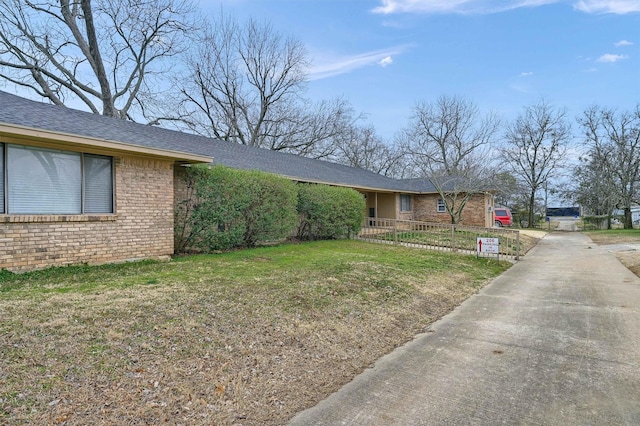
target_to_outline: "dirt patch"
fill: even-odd
[[[616,256],[620,261],[624,265],[636,275],[640,278],[640,250],[629,250],[627,251],[621,251],[615,252]]]
[[[599,245],[609,245],[630,243],[633,244],[640,244],[640,233],[637,235],[632,235],[602,232],[596,233],[585,233],[590,237],[592,241]]]
[[[636,275],[640,278],[640,233],[632,231],[628,231],[628,233],[622,234],[614,232],[592,232],[586,233],[592,240],[593,242],[610,250],[618,259],[624,265]]]
[[[547,235],[547,232],[545,231],[529,229],[521,229],[519,231],[521,235],[525,235],[539,240],[540,239]]]

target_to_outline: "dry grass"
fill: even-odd
[[[537,241],[547,235],[548,232],[544,230],[530,229],[520,229],[521,238],[525,238],[530,243],[527,245],[535,244]]]
[[[384,354],[415,336],[509,266],[469,256],[347,241],[275,247],[210,256],[185,258],[166,263],[145,263],[98,267],[63,268],[18,276],[0,273],[0,423],[13,425],[24,424],[108,425],[115,424],[202,424],[267,425],[282,424],[302,410],[329,395]]]
[[[624,251],[616,253],[616,257],[630,270],[636,275],[640,278],[640,251],[636,250],[632,251]]]

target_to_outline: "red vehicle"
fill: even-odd
[[[509,209],[505,207],[499,207],[495,208],[494,215],[495,226],[499,227],[508,226],[506,227],[512,226],[513,222],[512,215]]]

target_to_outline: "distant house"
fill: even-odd
[[[632,204],[630,208],[632,224],[638,226],[636,225],[640,225],[640,205],[636,204]],[[616,209],[613,213],[614,216],[624,216],[624,210],[622,209]]]
[[[112,118],[29,100],[0,91],[0,243],[0,269],[23,271],[51,266],[84,263],[92,264],[171,256],[174,250],[173,235],[174,206],[180,199],[179,177],[184,165],[199,163],[221,164],[238,169],[255,169],[273,173],[301,182],[318,183],[354,188],[366,197],[367,215],[380,218],[408,219],[449,222],[448,214],[442,212],[440,198],[434,189],[411,182],[392,179],[366,170],[217,140]],[[493,198],[488,192],[470,203],[463,216],[463,224],[491,227]]]

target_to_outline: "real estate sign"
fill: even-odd
[[[499,254],[499,238],[487,238],[477,237],[477,250],[478,254],[488,253],[493,254]]]

